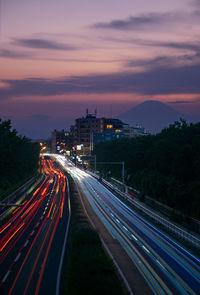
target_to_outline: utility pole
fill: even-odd
[[[94,167],[96,172],[96,162],[97,164],[96,159],[96,155],[94,155]]]
[[[124,165],[125,167],[125,165],[124,161],[121,162],[122,166],[122,182],[124,186],[124,184],[125,170],[125,169]]]

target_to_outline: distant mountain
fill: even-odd
[[[132,108],[126,112],[119,115],[118,118],[122,120],[124,122],[129,124],[133,126],[137,124],[139,124],[143,126],[148,131],[152,133],[156,133],[160,132],[163,128],[168,127],[168,126],[181,118],[185,119],[188,122],[195,122],[199,121],[200,118],[183,114],[177,111],[165,104],[159,101],[157,101],[150,100],[142,103]]]

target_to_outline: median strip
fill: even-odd
[[[71,222],[68,239],[68,245],[64,262],[62,279],[61,284],[61,294],[109,294],[126,294],[119,279],[118,278],[112,262],[103,249],[101,241],[96,231],[90,225],[80,202],[78,193],[71,177],[69,175],[70,190],[72,211]]]

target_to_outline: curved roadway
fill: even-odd
[[[150,288],[154,294],[194,294],[200,294],[200,260],[194,256],[146,221],[121,201],[111,192],[92,176],[74,166],[62,157],[57,157],[60,162],[71,174],[76,180],[80,188],[87,198],[92,207],[112,236],[116,238],[125,250],[134,264],[147,282]]]
[[[67,184],[65,176],[60,170],[56,168],[53,162],[50,158],[46,157],[42,159],[42,165],[45,175],[45,179],[29,199],[24,202],[22,207],[17,208],[13,213],[11,218],[0,228],[0,294],[17,294],[21,295],[30,294],[49,294],[56,294],[56,287],[58,291],[59,277],[58,276],[65,239],[69,223],[70,211],[70,204]]]

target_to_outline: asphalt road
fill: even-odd
[[[18,208],[13,212],[12,216],[0,229],[0,295],[20,294],[18,295],[27,294],[56,294],[56,289],[59,282],[58,275],[66,232],[69,223],[70,209],[70,204],[66,179],[64,174],[56,167],[50,158],[46,157],[42,159],[42,165],[45,175],[45,179],[37,189],[28,199],[24,201],[23,206]]]
[[[121,201],[117,197],[94,178],[87,173],[77,168],[61,157],[57,157],[60,162],[72,175],[87,198],[96,214],[100,219],[112,236],[119,241],[140,273],[144,278],[154,294],[200,294],[200,260],[187,251],[181,246],[146,221]]]

